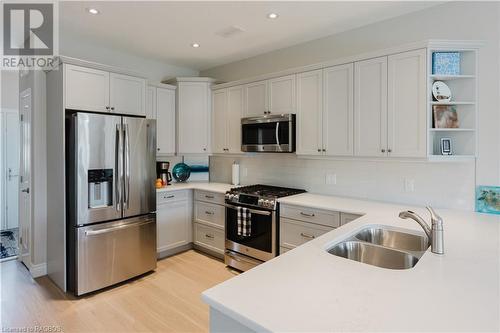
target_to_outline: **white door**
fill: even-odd
[[[268,104],[268,86],[267,81],[260,81],[245,85],[245,117],[260,116],[265,114],[265,112],[269,111]]]
[[[5,203],[5,222],[1,229],[8,229],[17,228],[19,225],[19,191],[20,179],[19,175],[20,169],[20,116],[18,112],[13,112],[9,111],[4,113],[5,118],[4,129],[4,135],[2,139],[4,143],[5,161],[6,198]]]
[[[242,86],[237,86],[235,87],[228,88],[227,93],[227,127],[227,140],[226,147],[229,153],[241,153],[241,120],[243,112],[244,98],[244,91]]]
[[[296,100],[295,95],[295,74],[287,76],[276,78],[269,80],[269,110],[272,113],[282,114],[291,113],[295,113],[295,104]]]
[[[178,153],[183,154],[199,154],[208,153],[208,149],[210,144],[209,131],[210,123],[209,110],[210,94],[209,84],[202,82],[180,82],[178,88],[178,144],[179,149]]]
[[[146,82],[144,79],[126,75],[111,73],[110,76],[110,101],[111,111],[115,113],[138,115],[146,115]]]
[[[175,154],[175,139],[176,135],[175,130],[175,90],[170,89],[156,88],[156,108],[157,130],[157,154],[170,155]]]
[[[173,202],[158,205],[157,216],[157,252],[165,251],[173,248],[187,244],[191,242],[190,231],[192,225],[189,212],[190,208],[188,199],[181,201]]]
[[[104,112],[110,111],[109,90],[109,73],[104,71],[77,66],[71,65],[64,65],[65,83],[65,107],[69,109]]]
[[[323,143],[322,133],[323,87],[323,77],[322,70],[317,70],[308,72],[297,74],[297,113],[296,118],[297,126],[297,154],[310,155],[321,155]]]
[[[156,87],[150,86],[147,87],[146,96],[146,118],[151,119],[156,119]]]
[[[348,156],[353,155],[354,151],[353,141],[354,137],[354,101],[353,90],[354,72],[353,63],[349,64],[337,66],[325,69],[323,73],[324,80],[323,139],[323,147],[326,155],[337,156]]]
[[[425,49],[412,51],[388,56],[388,148],[389,156],[400,157],[426,157],[426,137],[427,133],[426,126],[426,53]]]
[[[227,128],[228,124],[227,113],[227,89],[221,89],[213,92],[212,103],[213,103],[212,116],[213,125],[212,129],[212,153],[225,153],[227,148],[226,146],[227,138]]]
[[[19,259],[30,266],[30,244],[31,220],[31,137],[32,99],[31,88],[20,93],[19,114],[20,112],[20,147],[19,198]]]
[[[354,151],[355,155],[373,157],[387,155],[387,57],[380,57],[355,63],[354,114],[354,130],[355,136],[354,143],[355,147]]]

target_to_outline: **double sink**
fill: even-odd
[[[389,269],[408,269],[414,267],[429,247],[429,243],[427,237],[419,234],[403,231],[405,229],[399,229],[380,226],[368,226],[361,230],[353,236],[335,245],[327,250],[330,254],[371,265]]]

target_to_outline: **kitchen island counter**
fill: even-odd
[[[334,256],[327,252],[333,245],[351,236],[368,225],[385,225],[423,232],[417,223],[411,220],[400,220],[397,214],[403,210],[412,209],[429,221],[429,215],[426,209],[399,205],[305,193],[280,199],[281,205],[292,205],[362,214],[363,216],[257,267],[203,292],[202,299],[211,306],[211,330],[216,331],[224,329],[243,331],[294,332],[377,331],[499,331],[499,245],[500,217],[463,211],[436,209],[444,221],[445,255],[435,255],[428,249],[414,268],[404,270],[385,269]]]

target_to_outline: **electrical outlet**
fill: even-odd
[[[404,188],[405,192],[414,192],[415,188],[415,183],[414,179],[405,179],[404,182]]]
[[[335,173],[327,173],[325,177],[325,183],[328,185],[336,185],[337,181],[337,178]]]

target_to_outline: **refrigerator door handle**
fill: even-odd
[[[128,124],[124,124],[124,137],[125,145],[124,143],[125,148],[125,152],[124,156],[125,160],[125,185],[124,202],[125,206],[128,210],[129,206],[130,192],[130,150],[129,133]]]
[[[115,168],[116,172],[115,187],[115,198],[116,202],[115,207],[117,211],[121,211],[122,192],[121,187],[122,189],[123,167],[123,159],[122,161],[123,153],[123,147],[121,131],[121,124],[116,124],[115,143]]]
[[[97,235],[112,232],[119,230],[121,230],[132,227],[138,227],[154,222],[153,220],[149,220],[145,221],[141,221],[134,223],[116,225],[109,228],[95,230],[91,230],[85,231],[85,235],[88,236]]]

